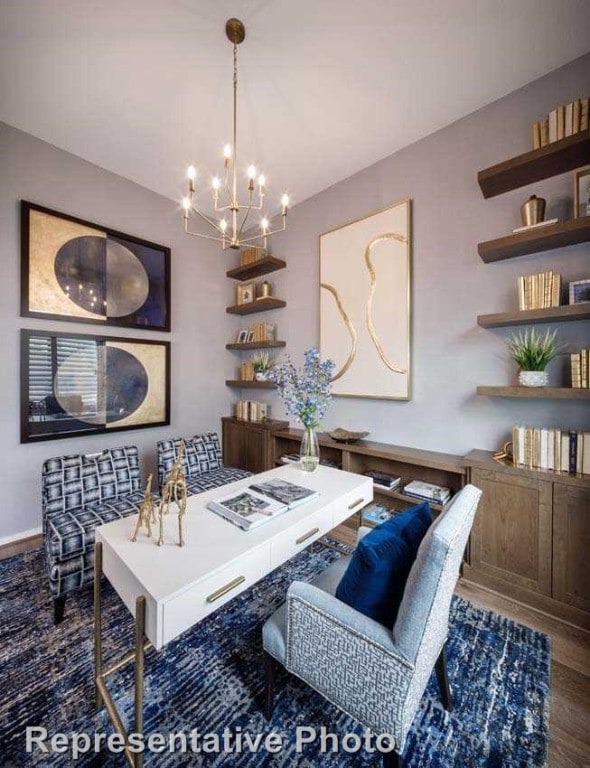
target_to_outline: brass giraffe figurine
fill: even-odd
[[[169,512],[169,507],[171,502],[176,503],[178,510],[179,546],[184,546],[183,519],[186,511],[187,493],[186,480],[182,465],[183,459],[186,453],[185,442],[181,440],[176,460],[170,471],[162,490],[161,499],[158,512],[159,522],[159,537],[157,543],[158,547],[164,545],[163,528],[163,516]]]
[[[144,493],[144,497],[139,508],[139,514],[135,531],[132,537],[131,541],[135,542],[140,529],[145,526],[147,530],[147,536],[151,539],[152,532],[151,525],[156,523],[155,507],[151,491],[153,477],[153,473],[150,473],[147,482]]]

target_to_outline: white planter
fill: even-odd
[[[267,379],[267,375],[269,375],[265,372],[255,372],[255,380],[258,381],[266,381]]]
[[[520,370],[518,379],[520,386],[531,387],[543,387],[548,385],[548,375],[546,371],[526,371]]]

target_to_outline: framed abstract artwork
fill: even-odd
[[[331,358],[336,363],[332,391],[335,396],[384,399],[411,400],[411,199],[406,199],[366,217],[320,235],[320,346],[322,358]]]
[[[21,200],[21,316],[109,325],[149,330],[170,331],[170,249]]]
[[[170,423],[170,342],[22,329],[21,334],[21,443],[166,425]]]

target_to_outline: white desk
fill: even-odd
[[[142,732],[143,659],[144,637],[159,649],[332,529],[372,500],[373,487],[371,478],[321,466],[313,473],[302,472],[296,465],[287,465],[188,498],[185,520],[185,547],[178,547],[177,517],[174,513],[165,518],[165,546],[157,547],[155,534],[151,539],[141,532],[135,542],[130,542],[136,523],[136,516],[111,522],[96,529],[95,570],[95,649],[97,705],[104,703],[114,725],[126,738],[126,734],[106,686],[106,676],[126,662],[135,658],[136,732]],[[251,531],[243,531],[205,507],[210,500],[247,487],[252,483],[274,477],[282,478],[317,491],[320,496],[289,511]],[[136,647],[134,652],[106,671],[102,666],[101,633],[100,578],[102,571],[136,619]],[[141,756],[125,752],[130,766],[141,766]]]

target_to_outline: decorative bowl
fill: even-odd
[[[339,428],[327,433],[334,441],[342,443],[353,443],[369,435],[370,433],[366,431],[357,432],[353,431],[349,431],[342,428]]]

